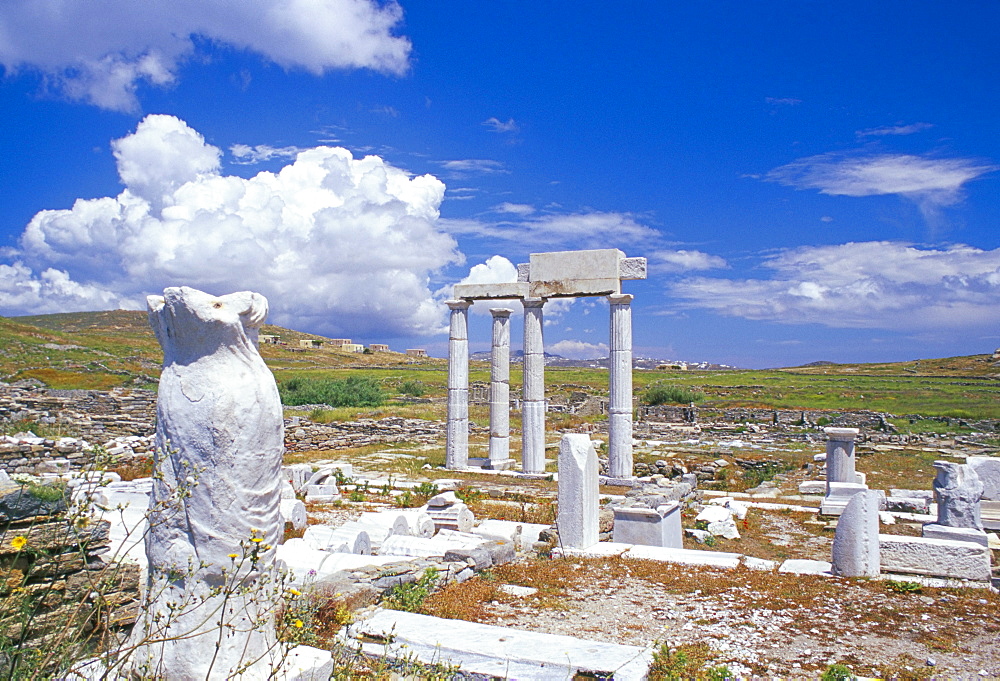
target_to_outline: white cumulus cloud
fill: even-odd
[[[858,155],[830,153],[804,158],[772,170],[764,177],[768,180],[799,189],[815,189],[825,194],[858,197],[895,194],[911,199],[919,205],[926,215],[938,208],[956,203],[962,198],[962,187],[970,181],[997,168],[992,165],[971,159],[957,158],[934,158],[903,154]]]
[[[503,256],[496,255],[489,258],[483,263],[475,265],[470,269],[470,273],[458,283],[462,284],[479,284],[508,283],[517,281],[517,267]]]
[[[726,260],[720,257],[705,253],[701,251],[679,249],[681,250],[664,250],[656,251],[648,257],[650,269],[655,272],[669,273],[728,268]]]
[[[816,323],[832,327],[916,330],[995,327],[1000,321],[1000,249],[984,250],[961,244],[930,249],[897,242],[861,242],[838,245],[791,249],[766,258],[762,264],[774,274],[770,279],[733,279],[691,277],[670,285],[670,292],[684,307],[706,309],[729,316],[787,323]]]
[[[571,359],[596,359],[603,358],[608,356],[608,345],[604,343],[592,343],[576,340],[563,340],[552,344],[545,348],[546,352]]]
[[[450,263],[462,262],[454,240],[436,226],[445,185],[431,175],[412,177],[375,156],[356,159],[345,148],[321,147],[305,150],[277,173],[262,172],[249,179],[219,173],[219,151],[182,121],[169,115],[146,116],[134,133],[112,144],[125,190],[116,197],[77,200],[71,209],[42,211],[33,218],[0,272],[0,313],[13,314],[141,306],[144,295],[172,285],[188,285],[216,293],[252,289],[270,298],[273,322],[343,336],[422,334],[438,331],[444,315],[429,288],[430,275]]]
[[[161,86],[175,81],[180,65],[196,53],[195,37],[255,53],[287,69],[301,69],[317,75],[335,68],[366,68],[399,75],[409,67],[410,41],[393,33],[403,17],[398,3],[372,0],[164,0],[35,0],[0,3],[0,64],[10,73],[27,69],[41,73],[51,85],[69,97],[110,109],[127,111],[137,109],[136,87],[142,81]]]

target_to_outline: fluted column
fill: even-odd
[[[468,346],[468,309],[472,304],[469,300],[446,301],[451,313],[450,318],[447,419],[446,434],[446,469],[460,469],[468,466],[468,436],[469,426],[468,403],[469,394],[468,385],[469,357]]]
[[[633,476],[632,420],[633,416],[632,390],[632,339],[631,304],[634,296],[627,294],[607,296],[610,303],[610,356],[609,445],[609,476],[615,478],[628,478]]]
[[[823,429],[828,438],[826,445],[826,468],[827,496],[830,492],[830,483],[858,483],[855,467],[856,460],[855,453],[855,440],[860,431],[856,428],[844,428],[828,427]]]
[[[522,471],[526,473],[543,473],[545,466],[545,414],[546,410],[544,376],[543,309],[545,298],[526,298],[521,301],[524,309],[523,380],[522,411]]]
[[[490,396],[490,430],[489,459],[491,468],[507,468],[510,460],[509,421],[509,411],[510,407],[509,388],[510,316],[513,310],[505,308],[491,308],[492,323],[491,373]]]

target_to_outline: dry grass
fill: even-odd
[[[932,652],[960,654],[975,637],[993,637],[1000,629],[1000,596],[986,590],[923,588],[918,592],[897,592],[887,586],[888,582],[786,574],[742,568],[723,570],[627,559],[548,559],[534,558],[496,568],[461,584],[454,584],[427,599],[422,612],[436,616],[503,625],[496,612],[519,600],[499,590],[501,584],[527,585],[540,591],[525,604],[536,611],[555,608],[573,610],[579,602],[605,598],[604,593],[641,581],[653,587],[655,593],[702,605],[708,611],[751,618],[756,613],[768,612],[792,618],[782,629],[780,644],[798,638],[816,638],[818,626],[825,641],[860,636],[900,640],[901,645],[925,646]],[[859,674],[897,678],[921,678],[923,663],[916,665],[902,657],[879,663],[845,656],[842,661]],[[624,613],[609,602],[608,620],[647,617],[638,601]],[[820,674],[826,666],[813,662],[803,665],[802,672]],[[698,657],[698,669],[703,669],[714,657]],[[696,626],[709,625],[713,620],[695,621]],[[694,658],[695,649],[684,653]]]

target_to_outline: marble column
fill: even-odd
[[[830,483],[859,483],[855,468],[855,440],[860,430],[856,428],[839,428],[829,427],[824,429],[828,439],[826,446],[826,470],[827,496],[830,496]]]
[[[446,468],[454,470],[468,467],[468,437],[469,427],[468,404],[469,400],[468,379],[469,364],[468,337],[468,308],[473,304],[470,300],[445,301],[451,311],[448,364],[448,392],[446,438]]]
[[[545,414],[546,410],[544,372],[543,313],[544,298],[526,298],[521,301],[524,309],[523,378],[522,413],[522,471],[526,473],[543,473],[545,468]]]
[[[632,438],[633,421],[632,345],[631,304],[634,297],[628,294],[608,295],[610,306],[610,355],[609,446],[609,478],[630,478],[634,476]]]
[[[489,468],[506,468],[510,466],[509,414],[510,407],[509,388],[510,316],[513,310],[505,308],[491,308],[492,323],[491,373],[490,396],[490,423]]]

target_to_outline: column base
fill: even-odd
[[[508,458],[509,459],[492,460],[485,457],[469,457],[467,464],[467,468],[478,468],[484,470],[511,470],[516,467],[516,460]]]

